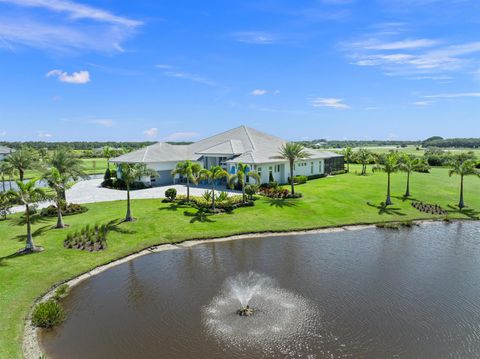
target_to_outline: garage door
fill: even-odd
[[[168,171],[160,171],[158,172],[158,176],[154,178],[152,178],[152,186],[161,186],[173,184],[173,178],[170,170],[166,170]]]

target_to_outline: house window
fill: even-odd
[[[311,174],[315,173],[314,172],[314,162],[311,162]]]

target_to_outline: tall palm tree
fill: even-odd
[[[347,165],[347,172],[349,172],[349,164],[351,163],[353,156],[353,151],[351,147],[347,146],[342,152],[343,155],[346,163]]]
[[[69,181],[69,175],[63,175],[59,172],[57,168],[52,167],[43,175],[43,179],[47,181],[49,187],[53,189],[55,193],[55,198],[57,210],[57,224],[55,228],[59,229],[66,227],[63,221],[62,210],[62,206],[64,199],[65,190],[68,185]]]
[[[125,220],[125,222],[131,222],[134,220],[132,216],[131,210],[130,195],[130,189],[132,185],[142,177],[147,176],[156,176],[157,174],[156,172],[147,168],[144,164],[138,163],[122,163],[120,165],[121,177],[126,184],[127,192],[127,210]]]
[[[403,154],[399,159],[399,169],[407,174],[406,191],[404,196],[407,197],[411,196],[410,189],[410,177],[412,172],[428,170],[429,166],[427,162],[423,159],[407,154]]]
[[[362,170],[361,175],[366,175],[367,171],[367,166],[370,162],[372,158],[372,153],[368,150],[364,148],[360,148],[356,153],[355,156],[357,160],[361,165],[362,163]]]
[[[206,180],[211,184],[212,188],[212,209],[215,210],[215,195],[216,181],[223,179],[228,177],[228,173],[220,166],[213,166],[210,170],[206,169],[201,170],[200,174],[200,178]]]
[[[294,165],[295,161],[305,159],[310,157],[304,146],[298,143],[289,142],[283,145],[282,146],[279,151],[281,158],[289,160],[290,170],[290,175],[291,193],[293,194],[295,193],[294,182]]]
[[[25,206],[25,214],[27,229],[27,236],[25,249],[22,251],[25,253],[30,253],[36,251],[37,249],[34,244],[31,231],[31,215],[30,211],[32,205],[36,203],[47,199],[48,197],[42,189],[36,187],[37,179],[33,179],[25,183],[21,181],[16,181],[17,189],[16,191],[11,190],[10,192],[12,197],[15,202],[19,202]]]
[[[110,169],[110,164],[109,162],[110,158],[114,156],[115,152],[116,151],[112,148],[108,146],[104,146],[102,150],[103,155],[107,160],[107,166],[108,172]]]
[[[456,160],[452,162],[452,167],[449,171],[449,177],[453,176],[455,174],[460,175],[461,179],[460,194],[460,199],[458,205],[461,211],[465,206],[464,199],[464,176],[475,175],[480,176],[479,172],[476,168],[476,162],[473,160],[466,159],[460,156],[458,156]]]
[[[391,197],[391,174],[398,171],[399,167],[398,154],[394,152],[381,156],[380,162],[373,167],[373,171],[379,171],[387,173],[388,180],[387,187],[387,197],[385,203],[386,207],[387,206],[392,204]]]
[[[19,175],[19,179],[23,182],[26,169],[38,168],[37,160],[37,156],[36,151],[32,148],[27,147],[23,147],[13,152],[6,158],[6,162],[10,163],[18,171]]]
[[[189,160],[185,160],[187,161],[177,163],[176,168],[172,172],[172,176],[178,174],[182,176],[186,179],[187,193],[187,201],[190,201],[190,183],[197,184],[199,177],[201,169],[200,163],[193,162]]]
[[[243,201],[245,204],[246,200],[245,186],[246,178],[248,178],[249,177],[255,179],[258,185],[260,181],[260,177],[258,173],[254,171],[250,171],[250,166],[242,163],[238,163],[237,166],[236,173],[233,175],[229,177],[229,183],[233,185],[234,183],[238,183],[241,187],[242,191]]]
[[[8,162],[4,161],[1,161],[0,164],[0,174],[2,182],[2,186],[3,192],[6,192],[5,180],[5,176],[8,175],[8,171],[9,171],[11,166]]]
[[[83,163],[80,159],[76,157],[74,153],[70,148],[64,147],[60,147],[54,151],[49,159],[47,164],[49,168],[55,168],[58,172],[60,177],[75,181],[81,178],[86,178],[87,176],[85,172],[84,173]],[[61,199],[66,200],[66,186],[62,187],[64,188],[60,188],[61,194]]]

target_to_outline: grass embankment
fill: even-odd
[[[86,174],[90,175],[97,174],[104,174],[107,168],[107,158],[84,158],[80,160],[82,160],[84,168]],[[27,170],[25,173],[25,178],[28,179],[33,178],[37,178],[41,177],[41,172],[37,170]],[[111,165],[111,169],[115,166]],[[18,175],[17,177],[16,179],[18,179]]]
[[[53,284],[79,274],[102,264],[155,244],[176,242],[194,238],[216,237],[248,232],[296,230],[361,223],[435,218],[435,216],[418,212],[409,203],[413,199],[439,205],[451,211],[450,218],[468,219],[480,215],[480,179],[473,177],[465,178],[465,197],[468,208],[462,213],[452,208],[458,201],[459,177],[448,178],[447,169],[433,169],[431,174],[412,174],[412,199],[404,201],[401,196],[404,192],[406,175],[394,174],[392,190],[394,205],[385,210],[379,205],[385,199],[386,175],[378,173],[362,177],[353,173],[311,181],[296,188],[304,194],[304,198],[296,200],[275,200],[261,199],[252,207],[238,209],[232,214],[224,214],[207,217],[203,223],[193,209],[179,207],[156,200],[138,200],[132,202],[133,214],[138,218],[137,222],[120,224],[117,231],[109,233],[107,251],[93,253],[64,249],[62,243],[67,234],[81,228],[87,224],[106,223],[112,220],[119,220],[125,215],[125,202],[109,202],[88,205],[89,209],[86,213],[64,218],[70,227],[63,230],[52,229],[56,219],[38,219],[33,227],[36,244],[45,247],[44,252],[26,256],[7,258],[24,245],[25,228],[19,215],[11,216],[9,220],[0,222],[0,275],[0,358],[21,358],[21,343],[24,318],[35,299],[47,291]]]

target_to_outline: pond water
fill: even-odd
[[[480,351],[480,222],[464,222],[447,224],[425,224],[411,229],[393,230],[371,229],[321,234],[258,238],[205,244],[147,255],[116,267],[91,278],[74,287],[63,303],[67,311],[67,321],[56,330],[41,333],[41,341],[48,358],[220,358],[478,358]],[[251,317],[241,317],[235,312],[248,302],[255,310]]]

